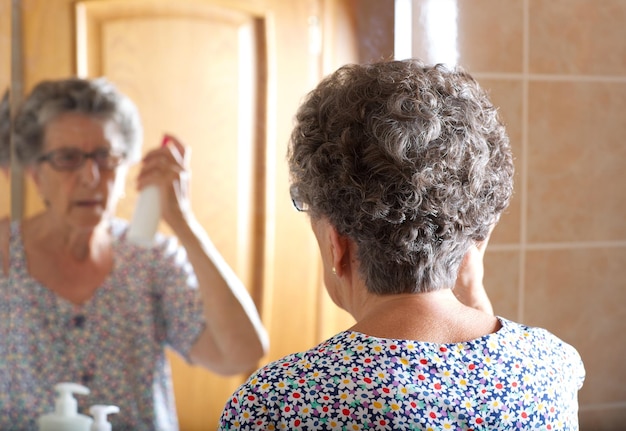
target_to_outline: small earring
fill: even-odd
[[[336,268],[333,266],[331,270],[334,276],[335,274],[336,276]]]

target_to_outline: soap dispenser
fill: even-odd
[[[89,410],[90,414],[94,417],[94,421],[91,426],[90,431],[112,431],[112,426],[107,420],[107,415],[110,413],[119,413],[119,407],[112,405],[92,405]]]
[[[90,431],[90,427],[93,421],[89,416],[81,414],[77,412],[77,401],[72,395],[73,393],[86,395],[90,393],[87,387],[74,383],[65,382],[54,385],[58,395],[55,401],[55,411],[52,413],[45,414],[38,419],[38,431]]]

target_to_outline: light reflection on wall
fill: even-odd
[[[412,0],[395,0],[394,19],[394,58],[398,60],[412,57]]]
[[[457,44],[458,30],[458,9],[457,0],[395,0],[395,50],[397,59],[418,56],[427,63],[444,63],[450,66],[455,66],[458,62],[459,56]],[[424,36],[426,40],[413,41],[413,28],[417,28],[414,34]]]

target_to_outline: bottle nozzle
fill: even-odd
[[[112,426],[107,420],[107,415],[111,413],[119,413],[119,407],[112,405],[92,405],[89,410],[90,414],[94,417],[94,422],[92,423],[90,431],[112,431]]]
[[[58,392],[58,396],[55,402],[55,410],[58,415],[67,416],[73,416],[77,414],[77,401],[72,395],[73,393],[86,395],[89,394],[89,389],[86,387],[76,383],[66,382],[56,384],[54,389]]]

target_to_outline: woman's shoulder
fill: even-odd
[[[5,275],[8,271],[9,257],[9,246],[10,232],[11,226],[10,219],[8,217],[0,219],[0,263],[2,266],[2,270]]]
[[[545,340],[545,342],[561,344],[567,344],[548,329],[537,326],[532,326],[527,324],[521,323],[499,316],[497,317],[502,325],[502,330],[498,331],[501,335],[511,337],[518,339],[536,342],[541,340]]]
[[[127,220],[116,219],[111,221],[111,234],[114,243],[115,273],[123,275],[123,278],[129,277],[148,278],[159,285],[173,287],[181,285],[197,287],[197,281],[185,250],[179,243],[176,237],[157,233],[152,244],[135,244],[126,238],[129,224]],[[177,282],[184,279],[182,283]]]
[[[301,374],[307,370],[311,370],[317,367],[326,365],[336,360],[335,355],[341,355],[344,349],[349,348],[350,338],[354,338],[354,332],[348,331],[343,331],[307,350],[289,354],[279,359],[270,362],[256,371],[252,376],[270,376],[278,374],[294,375]]]
[[[549,330],[543,327],[529,325],[512,321],[502,317],[497,317],[503,325],[499,335],[504,342],[509,343],[515,348],[530,355],[539,356],[545,359],[552,357],[559,361],[568,362],[578,367],[582,367],[582,360],[576,348]]]
[[[150,244],[136,244],[128,240],[127,236],[129,225],[129,221],[119,218],[115,218],[110,221],[110,230],[111,236],[117,245],[126,251],[134,255],[153,257],[160,255],[165,256],[171,256],[180,253],[181,249],[176,238],[172,236],[163,234],[159,232],[155,233],[154,241]]]
[[[6,219],[0,229],[3,233],[0,233],[0,245],[7,254],[2,257],[6,257],[6,265],[13,267],[16,265],[22,265],[24,257],[24,245],[22,241],[22,230],[23,224],[21,220],[14,220],[10,221]]]

